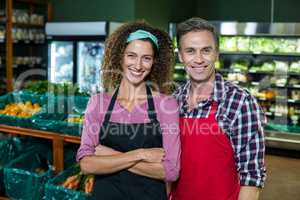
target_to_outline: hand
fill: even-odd
[[[165,155],[164,149],[162,148],[149,148],[147,149],[143,149],[141,153],[142,159],[143,161],[153,163],[158,163],[162,162]]]
[[[119,152],[109,147],[102,145],[98,145],[95,149],[95,155],[100,156],[109,156],[118,154]]]

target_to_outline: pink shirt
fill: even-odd
[[[158,120],[160,124],[163,133],[163,147],[165,151],[165,157],[163,163],[166,176],[166,181],[174,181],[179,177],[180,163],[180,155],[181,151],[180,147],[179,124],[179,119],[178,106],[176,100],[172,97],[161,94],[153,97]],[[106,112],[112,96],[107,93],[101,93],[91,97],[88,104],[85,115],[85,119],[81,139],[81,144],[76,157],[77,161],[78,161],[85,156],[94,155],[95,148],[99,143],[99,131],[103,121],[104,116]],[[134,109],[131,113],[125,109],[116,101],[111,117],[110,121],[122,123],[145,123],[149,121],[147,110],[148,106],[147,102],[144,103],[134,108]]]

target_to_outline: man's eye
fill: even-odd
[[[202,48],[202,53],[205,54],[209,54],[213,51],[212,50],[211,48],[204,48],[203,50]]]
[[[193,53],[195,51],[192,49],[187,49],[186,52],[189,53]]]

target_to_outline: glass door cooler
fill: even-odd
[[[77,83],[81,91],[91,93],[102,91],[101,81],[100,76],[102,59],[104,51],[104,42],[107,36],[117,28],[122,23],[110,22],[55,22],[46,24],[46,31],[48,43],[48,80],[53,83]]]

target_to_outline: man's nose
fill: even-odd
[[[195,57],[194,61],[198,63],[204,62],[203,61],[203,56],[201,52],[202,51],[198,51],[195,56]]]

